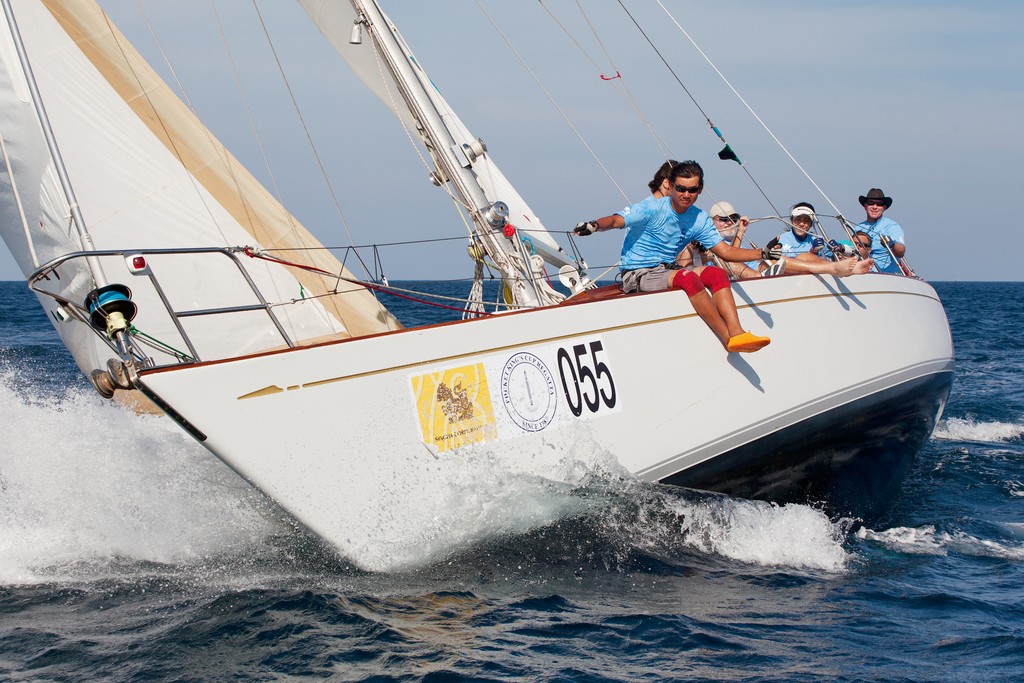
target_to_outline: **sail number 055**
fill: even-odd
[[[576,344],[569,349],[560,347],[557,352],[558,368],[562,385],[570,411],[577,417],[581,416],[585,408],[591,413],[597,413],[603,405],[610,409],[615,407],[617,399],[615,386],[610,369],[600,357],[603,351],[603,345],[598,339],[587,344]]]

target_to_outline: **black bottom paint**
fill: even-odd
[[[662,483],[720,492],[736,497],[777,502],[822,503],[831,515],[854,517],[866,521],[877,519],[893,501],[919,449],[930,436],[952,385],[953,372],[944,372],[901,384],[805,420],[663,479]]]

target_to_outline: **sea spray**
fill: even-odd
[[[244,555],[291,553],[303,537],[282,513],[165,418],[136,415],[78,388],[61,395],[30,395],[14,390],[12,372],[1,372],[0,403],[9,417],[0,428],[7,452],[0,470],[0,580],[16,583],[50,580],[66,573],[132,561],[184,566],[240,562]],[[841,530],[822,513],[807,506],[776,506],[643,483],[625,473],[610,457],[586,445],[586,434],[578,434],[582,455],[505,453],[482,450],[449,465],[418,472],[414,481],[397,474],[378,508],[364,511],[361,528],[368,530],[351,561],[369,570],[389,572],[414,570],[490,543],[526,542],[532,530],[581,518],[592,537],[582,543],[606,565],[616,565],[624,554],[650,552],[669,559],[687,552],[709,553],[756,564],[837,570],[845,564]],[[514,473],[530,457],[540,462],[533,474]]]
[[[984,442],[1005,442],[1019,439],[1024,433],[1024,424],[993,421],[979,421],[969,416],[965,418],[950,417],[939,422],[934,430],[933,438],[944,440]]]
[[[0,405],[6,418],[0,424],[0,440],[5,446],[0,472],[0,581],[17,583],[51,579],[69,565],[118,558],[159,563],[180,563],[249,548],[270,534],[275,524],[267,518],[264,498],[166,419],[135,414],[98,398],[88,390],[72,389],[62,395],[33,395],[14,390],[14,374],[7,368],[0,375]]]
[[[629,548],[650,553],[667,560],[686,551],[718,556],[755,565],[831,571],[843,571],[849,556],[843,545],[848,526],[847,520],[833,521],[823,512],[807,505],[783,505],[732,498],[724,495],[638,482],[623,488],[616,506],[610,506],[598,518]]]

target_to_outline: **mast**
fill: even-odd
[[[350,0],[356,14],[352,42],[356,42],[359,27],[366,28],[395,80],[410,112],[418,124],[418,130],[438,170],[438,184],[449,182],[455,194],[467,207],[476,228],[476,234],[510,286],[516,304],[524,306],[539,306],[542,298],[533,277],[529,257],[517,235],[507,240],[500,230],[506,225],[509,210],[502,201],[490,202],[479,184],[472,168],[472,162],[487,151],[480,141],[465,144],[455,138],[413,67],[397,35],[397,31],[387,19],[375,0]]]
[[[58,146],[36,82],[18,26],[9,0],[0,0],[29,90],[36,113],[63,192],[68,203],[72,221],[78,234],[83,251],[95,251],[95,246],[87,228],[64,162]],[[98,260],[94,258],[88,258],[87,262],[96,287],[100,288],[107,284],[106,279]]]

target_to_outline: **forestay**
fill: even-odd
[[[509,221],[526,235],[529,246],[548,263],[557,268],[577,265],[561,248],[491,158],[490,154],[454,112],[416,58],[394,25],[375,2],[330,2],[326,0],[298,0],[314,22],[360,79],[395,114],[413,137],[427,138],[416,133],[431,125],[430,121],[419,121],[403,102],[403,93],[413,87],[428,100],[439,116],[443,126],[454,141],[453,149],[432,151],[434,155],[450,155],[456,165],[470,170],[488,203],[503,202],[509,207]],[[416,81],[399,84],[387,67],[383,46],[372,40],[351,42],[354,25],[359,30],[369,22],[368,33],[379,29],[372,17],[378,17],[401,50],[402,68]],[[466,206],[472,212],[481,206]],[[425,140],[429,151],[430,142]]]

